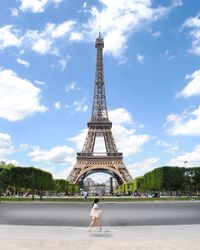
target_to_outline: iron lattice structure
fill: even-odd
[[[96,172],[104,172],[109,174],[113,176],[118,182],[120,184],[133,180],[130,174],[123,161],[123,154],[118,152],[112,133],[112,122],[109,121],[107,109],[105,91],[104,76],[103,55],[104,41],[99,32],[99,36],[96,40],[95,46],[97,50],[96,63],[95,85],[94,90],[94,97],[93,102],[92,115],[91,119],[88,123],[88,131],[83,148],[81,153],[77,153],[77,161],[67,179],[72,183],[80,183],[89,175]],[[95,141],[98,136],[103,137],[105,144],[106,152],[99,154],[95,154],[94,149]]]

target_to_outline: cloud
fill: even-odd
[[[19,165],[19,162],[15,160],[3,159],[0,161],[6,164],[6,165],[11,164],[17,166]]]
[[[20,47],[20,46],[22,42],[22,38],[20,38],[20,31],[13,26],[11,25],[7,25],[0,28],[0,49],[3,49],[9,47]]]
[[[60,65],[65,68],[67,61],[68,57],[65,59],[60,55],[59,48],[57,45],[57,41],[67,37],[69,38],[72,31],[76,22],[72,20],[69,20],[59,24],[49,23],[46,24],[43,30],[39,31],[40,30],[28,30],[23,33],[22,30],[17,29],[12,25],[7,25],[0,28],[0,49],[4,49],[8,47],[16,47],[22,51],[27,50],[31,50],[42,55],[50,54],[55,55],[60,57]]]
[[[192,46],[190,50],[190,52],[191,52],[199,56],[200,56],[200,13],[196,15],[198,16],[192,17],[187,18],[183,25],[183,29],[184,28],[192,29],[191,30],[189,34],[192,40]]]
[[[19,165],[19,162],[15,160],[7,159],[6,156],[17,152],[24,151],[28,149],[29,145],[25,144],[20,144],[19,148],[18,149],[14,146],[10,135],[6,133],[0,133],[0,162],[5,162],[3,163],[8,164]]]
[[[123,108],[117,108],[119,109],[111,110],[108,112],[110,120],[113,121],[114,121],[115,125],[126,124],[132,124],[133,121],[132,118],[131,114],[125,109]]]
[[[70,35],[69,40],[72,41],[79,41],[83,40],[83,34],[80,33],[75,31],[76,32],[71,32]]]
[[[15,8],[14,8],[12,9],[11,10],[11,15],[17,17],[19,14],[19,10]]]
[[[145,159],[141,161],[137,162],[127,165],[127,167],[131,174],[133,178],[137,177],[142,176],[146,173],[150,171],[151,171],[157,167],[159,163],[159,159],[154,157],[146,159]]]
[[[61,109],[61,105],[59,101],[55,102],[54,105],[55,109],[60,110]]]
[[[32,152],[31,152],[27,155],[32,158],[33,161],[42,163],[55,164],[62,164],[73,163],[75,158],[75,152],[73,148],[65,146],[58,146],[48,150],[44,150],[39,147],[35,147]]]
[[[159,141],[156,142],[156,146],[160,146],[165,148],[166,149],[165,151],[167,152],[174,153],[178,151],[179,149],[179,145],[178,147],[177,142],[173,143],[171,143],[164,141],[159,140]]]
[[[190,79],[189,83],[185,86],[181,92],[177,93],[176,97],[189,97],[197,95],[200,95],[200,69],[194,72],[190,75],[186,75],[186,79]]]
[[[41,38],[35,42],[34,43],[32,47],[32,48],[34,51],[43,55],[50,53],[53,53],[49,51],[53,50],[52,49],[52,41],[51,41],[47,39],[43,39]]]
[[[5,133],[0,133],[0,161],[5,161],[4,157],[9,154],[12,154],[14,151],[14,146],[12,144],[11,136],[9,134]]]
[[[153,35],[152,33],[153,37],[157,38],[161,36],[161,32],[160,31],[156,31],[158,32],[154,32]]]
[[[114,55],[112,56],[120,58],[126,49],[128,39],[130,35],[137,32],[143,28],[148,24],[156,21],[162,17],[167,15],[174,8],[182,5],[182,1],[173,1],[171,5],[167,7],[160,6],[153,8],[151,0],[144,0],[140,1],[136,0],[119,0],[117,1],[99,0],[99,8],[95,6],[89,7],[87,9],[91,16],[86,24],[83,25],[84,29],[85,29],[84,34],[85,39],[95,40],[94,39],[96,36],[96,30],[99,25],[101,25],[101,31],[103,34],[105,42],[105,52]]]
[[[144,56],[139,54],[136,56],[137,61],[141,63],[144,61]]]
[[[57,5],[56,6],[64,0],[19,0],[21,3],[20,8],[23,12],[28,11],[35,13],[39,13],[44,12],[45,9],[49,3],[53,3]]]
[[[63,70],[66,68],[68,61],[70,57],[69,55],[67,58],[61,58],[58,62],[61,67],[62,71]]]
[[[89,130],[86,129],[82,129],[79,134],[71,138],[69,138],[69,141],[71,141],[75,143],[76,147],[77,150],[81,151],[85,140],[87,135],[87,131]]]
[[[63,169],[65,170],[60,170],[56,168],[56,169],[54,168],[49,169],[51,170],[47,170],[49,171],[53,174],[53,178],[56,179],[66,179],[69,175],[72,169],[72,167],[68,167],[68,168]]]
[[[73,29],[76,22],[72,20],[69,20],[59,24],[47,23],[44,29],[40,32],[36,30],[31,30],[27,31],[24,35],[24,43],[26,44],[30,44],[32,49],[32,50],[43,55],[48,54],[59,55],[58,49],[54,46],[54,45],[58,39],[61,39],[67,36],[70,36],[70,33]],[[63,60],[61,63],[63,64]]]
[[[101,31],[104,37],[105,43],[105,52],[110,54],[117,58],[120,58],[123,63],[123,54],[126,50],[129,37],[133,34],[139,31],[145,27],[150,23],[155,22],[162,17],[168,15],[173,8],[181,5],[181,1],[172,1],[172,4],[168,6],[164,6],[152,7],[152,0],[143,0],[138,2],[138,0],[120,0],[116,1],[98,0],[98,4],[95,6],[90,6],[85,2],[83,5],[84,12],[87,11],[88,18],[86,22],[78,22],[74,20],[68,20],[59,24],[47,23],[43,30],[28,30],[26,33],[22,34],[23,32],[15,29],[15,27],[11,25],[1,27],[3,35],[0,34],[0,48],[12,46],[25,49],[30,49],[42,55],[50,54],[58,56],[61,58],[59,63],[64,70],[66,64],[62,59],[60,51],[62,47],[57,41],[64,38],[69,41],[77,41],[93,42],[97,34],[96,30],[100,23],[101,26]],[[21,0],[20,10],[25,11],[30,11],[34,13],[39,13],[43,12],[49,3],[58,4],[65,0]],[[155,32],[153,36],[159,36],[159,32]]]
[[[124,156],[128,156],[133,155],[142,150],[142,146],[150,140],[150,136],[145,134],[141,135],[136,134],[136,131],[133,129],[129,129],[125,127],[128,125],[130,126],[130,122],[132,121],[132,117],[128,111],[122,108],[118,108],[120,109],[113,110],[109,112],[110,117],[112,117],[111,121],[113,122],[112,130],[115,141],[119,152],[123,152]],[[69,139],[69,140],[74,142],[75,143],[78,150],[81,150],[87,134],[87,129],[82,129],[78,135],[74,137]],[[106,147],[103,145],[99,145],[95,148],[99,151],[97,152],[102,152],[101,150]]]
[[[172,55],[168,57],[168,61],[170,61],[176,57],[173,55]]]
[[[63,37],[68,33],[70,32],[72,28],[76,23],[75,21],[69,20],[70,21],[66,21],[58,25],[52,24],[53,23],[48,23],[46,26],[46,33],[47,33],[53,38],[59,38]]]
[[[73,109],[74,107],[74,112],[86,112],[88,110],[88,106],[84,103],[88,100],[85,98],[83,98],[83,99],[79,101],[74,101],[72,104]]]
[[[72,111],[71,115],[78,112],[86,112],[88,110],[88,106],[86,104],[87,99],[85,98],[82,99],[78,101],[75,101],[71,104],[70,105],[62,104],[61,105],[60,101],[55,102],[54,104],[54,108],[58,110],[62,109],[60,108],[65,109],[71,109]]]
[[[200,166],[200,145],[196,145],[193,150],[192,152],[188,152],[170,160],[168,164],[174,166],[184,166],[191,167]],[[187,164],[187,165],[185,164],[186,162]]]
[[[112,176],[106,173],[97,172],[99,173],[94,173],[87,177],[90,178],[94,181],[96,182],[94,183],[100,183],[102,184],[108,182],[106,181],[110,181],[110,179],[108,179]],[[86,177],[85,181],[87,179]]]
[[[25,143],[21,143],[23,144],[20,144],[20,151],[26,151],[29,147],[29,145]]]
[[[24,65],[25,67],[29,67],[30,65],[30,63],[29,62],[24,60],[20,58],[17,58],[16,61],[20,64]]]
[[[175,58],[175,56],[171,54],[169,50],[166,50],[164,54],[164,57],[167,58],[168,61],[170,61]]]
[[[21,120],[37,112],[44,112],[48,109],[46,107],[40,104],[40,89],[35,87],[31,82],[25,79],[20,78],[17,73],[9,69],[0,69],[0,118],[6,119],[10,121],[16,121]]]
[[[41,85],[45,85],[45,82],[36,80],[35,83]]]
[[[126,109],[122,108],[118,108],[114,110],[110,110],[108,113],[109,119],[114,122],[115,125],[121,125],[125,124],[127,127],[127,125],[131,125],[135,127],[140,128],[140,129],[144,127],[144,125],[133,120],[132,116],[131,115]]]
[[[167,132],[172,135],[185,135],[196,136],[200,136],[200,106],[196,108],[193,108],[195,107],[185,110],[183,113],[179,114],[173,114],[168,115],[167,120],[164,126],[167,128]]]
[[[75,91],[80,90],[80,88],[77,82],[71,82],[67,84],[65,88],[66,93],[67,92],[77,90]]]
[[[120,125],[115,125],[115,123],[113,120],[113,127],[112,129],[114,138],[118,148],[119,152],[123,152],[124,156],[128,156],[133,155],[141,151],[142,151],[142,146],[150,140],[150,136],[145,134],[139,135],[135,133],[137,132],[133,129],[128,129],[124,126]]]

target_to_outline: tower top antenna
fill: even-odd
[[[101,26],[99,24],[99,39],[101,36]]]

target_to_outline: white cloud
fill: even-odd
[[[167,127],[167,131],[169,134],[176,135],[183,135],[200,136],[200,106],[196,108],[190,108],[189,110],[185,110],[183,113],[179,114],[173,114],[168,115],[165,127]]]
[[[56,6],[64,0],[19,0],[21,3],[20,8],[23,12],[28,11],[35,13],[39,13],[44,12],[45,9],[49,3],[53,3],[57,5]]]
[[[67,56],[67,58],[63,58],[59,59],[59,61],[58,62],[61,67],[62,71],[63,70],[65,69],[70,58],[70,56]]]
[[[105,42],[105,52],[121,59],[123,63],[123,53],[126,49],[129,36],[134,33],[140,30],[149,23],[157,21],[161,17],[166,15],[174,8],[181,5],[181,1],[174,1],[170,6],[166,7],[161,6],[157,7],[152,7],[152,0],[144,0],[140,1],[136,0],[120,0],[116,1],[110,0],[98,0],[99,4],[96,6],[90,6],[84,2],[83,5],[83,9],[89,13],[89,19],[84,23],[78,23],[73,20],[67,20],[60,24],[48,23],[42,31],[34,30],[29,30],[24,34],[19,37],[19,31],[12,26],[4,26],[2,32],[6,32],[6,36],[0,34],[0,48],[4,48],[10,46],[22,47],[24,49],[31,49],[43,55],[47,54],[51,54],[59,56],[61,55],[57,41],[60,39],[64,38],[69,41],[80,41],[84,40],[88,42],[93,42],[97,34],[96,30],[100,23],[101,29]],[[21,0],[20,10],[25,11],[30,11],[34,13],[39,13],[43,12],[49,3],[58,4],[65,0]],[[158,36],[160,32],[155,32],[153,36]],[[64,69],[64,65],[61,61],[61,65]]]
[[[179,149],[179,145],[178,147],[177,142],[173,143],[171,143],[164,141],[163,141],[160,140],[156,142],[156,146],[161,146],[165,148],[166,149],[165,151],[167,152],[174,153],[178,151]]]
[[[4,49],[11,46],[16,47],[20,50],[20,54],[26,50],[30,49],[38,53],[43,55],[50,54],[55,55],[60,57],[60,63],[62,67],[66,66],[67,59],[69,59],[69,55],[64,59],[60,56],[59,47],[57,44],[58,40],[65,38],[69,38],[74,30],[74,26],[76,22],[72,20],[69,20],[59,24],[47,23],[43,30],[39,31],[40,30],[28,30],[24,33],[20,30],[11,25],[8,25],[0,27],[0,49]]]
[[[113,130],[113,135],[115,139],[119,152],[123,152],[125,157],[126,156],[127,156],[135,154],[138,152],[142,151],[142,146],[150,140],[150,136],[146,134],[138,135],[134,129],[128,129],[124,126],[120,125],[115,125],[115,121],[113,121],[113,125],[112,132]]]
[[[170,160],[168,164],[174,166],[184,166],[191,167],[200,166],[200,145],[196,145],[193,151],[192,152],[188,152],[177,157]],[[186,161],[187,165],[185,163]]]
[[[45,85],[45,82],[36,80],[35,83],[41,85]]]
[[[55,109],[60,110],[61,109],[61,105],[59,101],[55,102],[54,105]]]
[[[198,70],[196,71],[190,75],[186,75],[186,79],[190,79],[189,83],[185,86],[183,90],[176,95],[177,97],[181,96],[184,97],[188,97],[198,95],[200,95],[200,70]]]
[[[24,60],[20,58],[17,58],[16,61],[20,64],[24,65],[25,67],[29,67],[30,65],[30,63],[29,62]]]
[[[88,10],[91,14],[91,18],[89,18],[88,23],[84,24],[84,28],[86,29],[85,39],[90,39],[94,40],[96,36],[96,30],[99,25],[101,25],[101,31],[103,34],[105,42],[105,52],[110,53],[115,57],[121,57],[127,46],[127,42],[130,35],[136,32],[142,28],[149,23],[157,21],[161,17],[166,15],[174,8],[181,5],[183,3],[180,1],[173,1],[172,5],[168,7],[161,6],[153,8],[151,0],[144,0],[140,1],[136,0],[120,0],[116,1],[112,0],[99,0],[99,3],[101,3],[101,9],[99,9],[95,6],[93,6]]]
[[[90,178],[94,181],[96,182],[94,183],[105,183],[105,182],[110,180],[108,179],[112,176],[111,175],[104,173],[93,173],[95,174],[91,174],[91,175],[87,177]]]
[[[87,2],[84,2],[83,4],[83,8],[86,8],[87,6]]]
[[[29,147],[29,145],[25,143],[21,143],[23,144],[20,144],[20,151],[26,151]]]
[[[54,108],[58,110],[62,109],[60,108],[64,109],[62,108],[67,109],[71,109],[72,111],[71,115],[72,114],[73,114],[77,112],[86,112],[88,110],[88,106],[85,104],[87,100],[88,99],[84,98],[83,99],[79,101],[75,101],[71,104],[70,105],[62,104],[58,101],[54,103]]]
[[[83,98],[83,99],[79,101],[75,101],[72,103],[72,107],[73,107],[75,112],[86,112],[88,110],[88,106],[85,104],[86,100],[86,98]]]
[[[171,54],[172,53],[168,50],[167,49],[164,53],[164,57],[166,57],[168,61],[170,61],[175,58],[175,56]]]
[[[50,53],[50,52],[52,49],[52,41],[46,39],[42,39],[42,38],[40,39],[34,43],[32,48],[34,51],[39,53],[43,55]]]
[[[5,133],[0,133],[0,161],[5,161],[4,157],[9,154],[13,153],[14,151],[14,146],[12,144],[11,136],[9,134]]]
[[[173,55],[172,55],[168,57],[168,61],[170,61],[176,57]]]
[[[139,54],[136,56],[137,61],[141,63],[144,61],[144,56]]]
[[[125,109],[123,108],[117,108],[119,109],[112,110],[111,109],[108,113],[110,120],[114,122],[116,124],[114,125],[127,124],[132,124],[133,121],[132,118],[131,114]]]
[[[73,163],[75,158],[75,152],[73,148],[65,146],[58,146],[48,150],[43,150],[39,148],[41,147],[35,147],[32,152],[31,152],[27,155],[32,158],[33,161],[38,162],[52,164],[62,164]]]
[[[0,49],[3,49],[7,47],[12,47],[12,46],[16,47],[20,47],[22,40],[22,38],[20,38],[20,31],[15,28],[11,25],[7,25],[0,28]]]
[[[31,82],[25,79],[20,78],[15,72],[9,69],[0,69],[0,118],[6,119],[10,121],[16,121],[21,120],[37,112],[44,112],[48,109],[46,107],[40,104],[40,89],[36,88]]]
[[[133,121],[133,119],[131,115],[126,109],[122,108],[118,108],[114,110],[110,110],[108,113],[109,119],[112,121],[114,121],[115,125],[120,125],[124,124],[128,125],[132,125],[137,128],[144,128],[144,125],[140,123],[138,123],[135,121]]]
[[[157,158],[147,158],[149,159],[144,159],[144,160],[127,165],[127,167],[131,174],[133,178],[137,177],[142,176],[146,173],[153,170],[153,169],[157,168],[159,163],[159,159]]]
[[[70,34],[73,29],[76,22],[72,20],[68,20],[60,24],[47,23],[44,29],[40,32],[36,30],[29,30],[25,33],[23,38],[24,42],[24,44],[30,44],[31,48],[36,52],[44,55],[47,54],[59,55],[58,49],[54,46],[57,40],[63,38],[67,36],[70,36]],[[63,66],[65,62],[61,61],[62,66]],[[65,60],[63,59],[61,58],[61,60]],[[65,59],[66,60],[69,58]]]
[[[73,137],[74,138],[69,138],[69,140],[75,143],[77,150],[81,151],[85,140],[87,135],[87,131],[89,130],[85,129],[82,129],[79,134]]]
[[[3,159],[0,161],[3,162],[7,165],[10,164],[17,166],[19,165],[19,162],[15,160]]]
[[[19,10],[15,8],[13,9],[11,9],[11,15],[17,17],[19,14]]]
[[[49,171],[53,174],[53,178],[56,179],[66,179],[69,175],[72,169],[72,167],[67,167],[69,168],[65,168],[65,169],[60,171],[57,167],[56,170],[54,167],[52,170],[52,167]]]
[[[67,84],[65,88],[65,91],[68,92],[74,90],[80,90],[80,88],[77,82],[71,82]]]
[[[164,56],[170,55],[169,54],[169,50],[166,50],[164,54]]]
[[[183,27],[184,29],[185,27],[191,29],[190,34],[189,32],[191,39],[192,37],[192,47],[189,51],[200,56],[200,12],[198,15],[194,17],[190,17],[184,22]]]
[[[77,32],[71,32],[70,35],[69,40],[72,41],[79,41],[83,40],[83,35],[81,33]]]
[[[124,126],[129,125],[130,127],[130,123],[132,120],[132,118],[128,111],[122,108],[114,110],[113,110],[109,112],[110,116],[111,117],[112,117],[111,121],[113,122],[112,132],[119,152],[123,152],[125,156],[129,156],[134,154],[142,150],[142,146],[150,140],[150,136],[145,134],[143,135],[137,135],[134,129],[128,129]],[[76,136],[72,138],[69,140],[75,143],[78,150],[81,150],[85,139],[87,134],[87,129],[85,129],[80,131],[80,133]],[[98,145],[97,147],[99,153],[103,147],[104,149],[104,145]]]
[[[77,23],[75,21],[69,20],[70,21],[66,21],[58,25],[52,24],[53,23],[48,23],[46,26],[46,33],[49,33],[52,38],[59,38],[63,37],[72,30],[73,26]]]
[[[160,37],[161,33],[160,31],[156,31],[158,32],[154,32],[153,35],[152,33],[153,37],[157,38]]]

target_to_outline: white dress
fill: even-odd
[[[92,208],[90,214],[91,217],[99,218],[100,216],[101,211],[96,203],[95,203]]]

